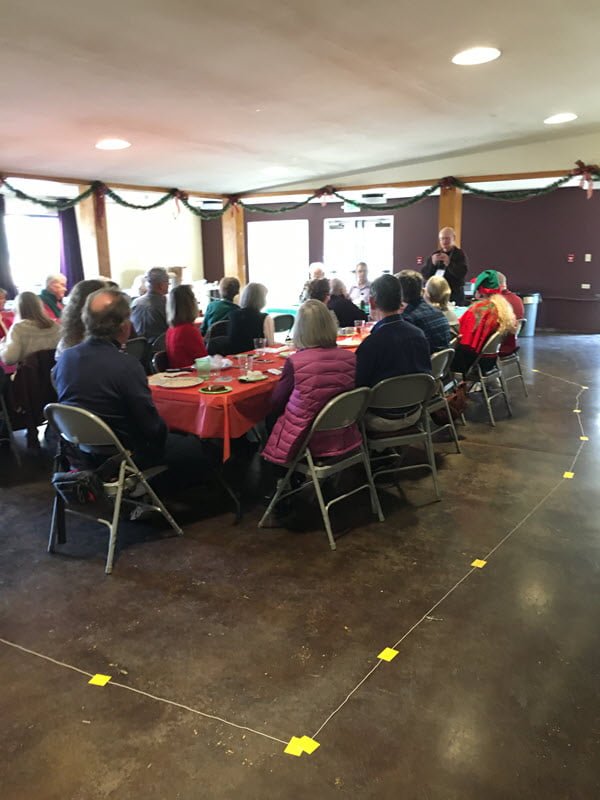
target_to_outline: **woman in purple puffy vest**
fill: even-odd
[[[271,403],[272,414],[279,415],[263,452],[264,458],[275,464],[284,465],[290,462],[303,442],[315,418],[328,401],[340,394],[355,388],[356,357],[354,353],[338,348],[336,344],[337,326],[327,307],[319,300],[308,300],[300,308],[294,325],[293,339],[298,351],[287,359],[281,378],[273,393]],[[338,456],[353,450],[360,445],[360,436],[357,426],[342,431],[320,432],[312,439],[311,452],[314,457],[331,457]]]

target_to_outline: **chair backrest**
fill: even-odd
[[[152,349],[156,352],[165,349],[166,345],[166,332],[161,334],[153,340],[152,345]]]
[[[435,380],[440,380],[445,374],[451,361],[455,354],[455,350],[452,348],[448,348],[432,354],[431,356],[432,374]]]
[[[497,354],[499,350],[503,340],[503,336],[500,332],[496,332],[491,335],[485,343],[481,351],[480,352],[480,356],[495,355]]]
[[[341,394],[331,399],[318,414],[312,425],[309,438],[317,431],[333,430],[347,428],[361,418],[367,407],[369,399],[370,391],[367,387],[362,387]]]
[[[47,404],[44,411],[49,422],[58,430],[62,437],[73,445],[87,447],[98,447],[111,446],[117,449],[120,453],[125,454],[124,448],[114,433],[104,421],[94,414],[79,407],[56,403]]]
[[[396,409],[401,410],[426,403],[434,394],[436,386],[434,378],[428,374],[420,373],[389,378],[379,382],[371,391],[368,407],[380,409]]]
[[[228,334],[229,324],[229,319],[225,319],[214,323],[209,329],[207,335],[207,339],[219,336],[225,336]]]
[[[152,360],[152,365],[155,373],[164,372],[169,368],[169,362],[167,352],[162,350],[155,353]]]
[[[134,357],[141,362],[145,362],[149,347],[147,339],[143,337],[136,337],[138,338],[129,339],[125,345],[125,351],[130,355]]]
[[[292,328],[294,324],[295,319],[294,315],[290,314],[280,314],[274,316],[274,332],[277,333],[289,332]]]

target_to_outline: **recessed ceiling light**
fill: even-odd
[[[123,139],[119,138],[105,138],[98,141],[95,146],[97,149],[104,150],[120,150],[128,148],[131,146],[131,143]]]
[[[477,46],[457,53],[452,59],[452,63],[459,65],[478,65],[492,61],[500,57],[501,53],[499,49],[492,47],[487,47]]]
[[[548,117],[544,120],[544,124],[552,125],[564,123],[572,121],[577,119],[577,114],[570,112],[561,112]]]

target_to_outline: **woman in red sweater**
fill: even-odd
[[[166,333],[166,349],[170,368],[176,369],[188,367],[194,364],[195,359],[206,356],[207,352],[203,338],[198,328],[194,323],[198,315],[198,307],[191,285],[180,285],[170,291],[167,302],[167,316],[169,327]]]

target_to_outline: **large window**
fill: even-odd
[[[328,274],[341,278],[349,287],[355,280],[354,270],[358,262],[368,263],[370,281],[386,272],[393,272],[393,215],[381,216],[329,218],[324,220],[324,263]]]
[[[40,206],[9,197],[6,202],[6,210],[5,223],[12,277],[19,291],[29,290],[37,292],[44,287],[46,276],[60,271],[60,230],[57,212],[45,212]]]
[[[307,220],[275,220],[248,223],[248,263],[250,281],[263,283],[269,290],[267,305],[271,308],[284,308],[298,303],[298,299],[308,275],[309,255],[309,232]]]

